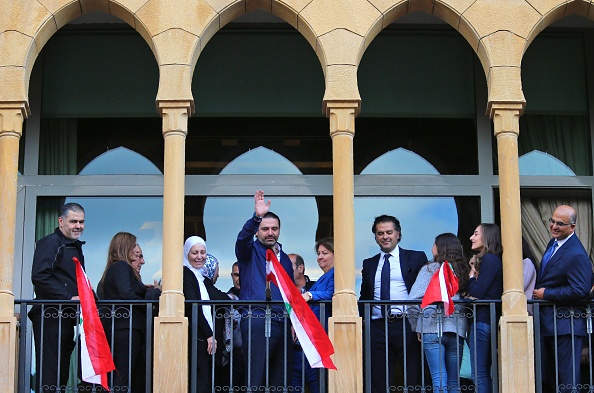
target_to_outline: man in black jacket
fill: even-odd
[[[73,257],[78,258],[84,269],[84,257],[82,251],[83,242],[79,240],[84,228],[85,213],[81,205],[74,203],[69,203],[62,206],[58,220],[59,227],[53,233],[37,241],[33,260],[32,277],[36,299],[41,300],[78,300],[76,273]],[[42,305],[38,304],[33,306],[29,314],[33,327],[36,355],[36,392],[58,392],[65,391],[68,380],[70,356],[75,346],[74,334],[77,323],[76,308],[53,304]]]

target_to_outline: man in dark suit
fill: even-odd
[[[534,293],[534,299],[551,301],[557,303],[555,307],[541,307],[540,316],[541,346],[543,369],[542,374],[552,388],[557,384],[561,392],[571,392],[580,380],[580,357],[583,339],[586,334],[586,322],[584,316],[580,317],[580,308],[576,309],[577,314],[572,316],[570,311],[573,302],[587,299],[591,285],[592,269],[589,257],[574,231],[577,217],[575,210],[567,205],[558,206],[549,220],[551,238],[542,260]],[[557,357],[557,370],[555,370],[555,357]]]
[[[385,393],[394,383],[395,366],[398,361],[402,364],[405,378],[404,384],[412,391],[421,384],[421,367],[420,344],[406,320],[404,306],[400,305],[384,306],[372,306],[370,326],[371,340],[371,375],[372,393]],[[363,261],[361,292],[360,300],[406,300],[421,267],[428,261],[424,252],[401,249],[398,245],[402,237],[400,222],[395,216],[383,215],[375,218],[372,228],[377,243],[380,247],[380,253]],[[386,355],[389,361],[386,365]]]

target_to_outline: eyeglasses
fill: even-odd
[[[566,223],[559,221],[554,221],[553,218],[549,218],[549,220],[548,220],[550,224],[556,225],[561,228],[562,228],[566,226],[576,224],[574,223]]]
[[[239,277],[239,273],[232,273],[230,274],[234,277]]]

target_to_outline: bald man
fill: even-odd
[[[578,315],[582,312],[577,308],[577,315],[572,316],[569,311],[572,304],[586,299],[589,293],[592,275],[592,267],[590,259],[582,244],[574,232],[577,218],[576,211],[570,206],[562,205],[557,207],[549,221],[549,228],[552,237],[543,256],[534,293],[534,299],[551,301],[558,304],[556,308],[549,306],[541,307],[540,316],[542,367],[546,385],[553,389],[557,381],[560,392],[572,392],[580,382],[580,357],[583,339],[586,335],[586,320]],[[558,360],[558,366],[555,371],[555,355]]]

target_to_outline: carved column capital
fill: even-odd
[[[338,135],[346,135],[354,138],[355,130],[355,118],[359,112],[359,107],[358,102],[350,101],[347,102],[343,101],[329,101],[325,103],[326,114],[330,121],[330,135],[332,138]]]
[[[27,117],[30,112],[27,102],[0,102],[0,136],[12,135],[19,138],[22,134],[22,128],[23,122]]]
[[[494,133],[496,137],[502,134],[511,133],[518,137],[519,133],[519,118],[523,113],[524,107],[524,103],[489,103],[490,112],[490,116],[493,120],[494,126]]]
[[[188,128],[188,119],[193,112],[193,103],[189,101],[158,101],[157,104],[158,108],[163,120],[163,133],[164,137],[171,135],[181,135],[186,136]]]

